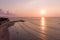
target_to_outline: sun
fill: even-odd
[[[44,10],[39,11],[41,12],[41,15],[45,15],[46,11]]]

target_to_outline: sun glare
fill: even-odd
[[[41,10],[41,15],[45,15],[46,11],[45,10]]]

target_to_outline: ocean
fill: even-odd
[[[60,40],[60,17],[39,17],[41,18],[37,17],[33,17],[29,18],[25,17],[26,18],[23,17],[19,17],[21,18],[9,18],[12,20],[10,21],[15,20],[24,20],[26,22],[17,22],[14,24],[15,25],[8,28],[9,29],[10,39],[11,40]]]

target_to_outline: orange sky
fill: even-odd
[[[41,15],[40,11],[43,9],[47,11],[46,12],[45,16],[48,16],[53,17],[51,16],[59,17],[60,15],[60,0],[0,0],[0,8],[4,10],[5,11],[9,10],[10,12],[15,14],[16,15],[21,16],[19,17],[24,16],[25,16],[29,17],[27,16],[32,17],[37,17],[41,16],[40,13]]]

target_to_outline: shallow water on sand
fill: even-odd
[[[22,19],[26,21],[24,22],[16,22],[14,25],[14,26],[9,27],[10,36],[10,40],[60,40],[60,18],[56,17],[42,17],[40,18],[16,18],[13,20],[17,19],[18,20]]]

